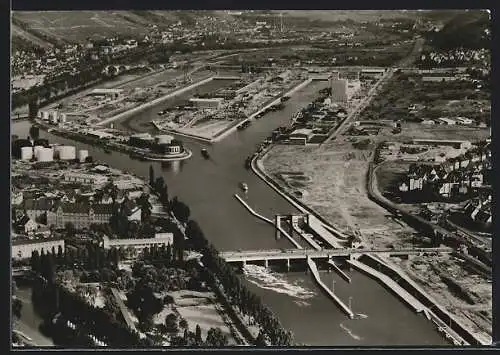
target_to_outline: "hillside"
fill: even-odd
[[[195,11],[51,11],[41,12],[17,11],[12,14],[13,29],[12,33],[14,46],[24,41],[18,41],[19,36],[37,46],[46,46],[58,43],[80,43],[89,38],[95,39],[117,35],[144,35],[151,31],[151,25],[164,26],[181,21],[186,24],[193,21]],[[220,16],[224,16],[221,11]],[[214,16],[218,16],[213,12]]]
[[[453,17],[450,21],[446,23],[440,31],[429,35],[430,42],[434,47],[442,49],[452,49],[461,47],[469,49],[489,48],[491,45],[491,21],[487,12],[475,10],[461,13]]]

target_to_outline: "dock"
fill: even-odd
[[[334,301],[342,310],[342,311],[348,315],[350,319],[354,319],[354,314],[351,309],[342,302],[339,297],[334,294],[322,281],[320,278],[320,276],[315,263],[309,256],[307,260],[308,265],[316,281],[319,285]]]

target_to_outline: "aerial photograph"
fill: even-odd
[[[493,345],[492,259],[491,54],[491,20],[489,10],[199,10],[11,11],[11,163],[10,167],[11,223],[11,349],[100,349],[289,347],[476,347]]]

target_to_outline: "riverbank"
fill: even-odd
[[[51,126],[40,120],[33,120],[38,126],[47,131],[50,129],[52,134],[65,138],[71,139],[92,145],[96,145],[101,148],[105,149],[107,148],[115,151],[128,153],[140,159],[151,161],[163,162],[180,161],[188,159],[192,156],[192,152],[186,148],[179,154],[164,154],[166,155],[152,153],[151,151],[134,147],[127,145],[103,140],[86,136],[82,134],[57,128]]]
[[[287,196],[286,192],[283,192],[282,189],[286,191],[286,188],[277,181],[273,180],[270,176],[266,174],[264,166],[262,161],[267,154],[269,153],[270,149],[267,150],[260,155],[255,157],[252,162],[252,168],[256,174],[260,176],[263,180],[276,190],[280,194],[291,199],[291,197]],[[305,212],[306,210],[301,204],[297,203],[297,208]],[[316,169],[322,170],[323,168],[316,167]],[[460,342],[463,340],[459,339],[458,342]],[[293,166],[297,166],[296,164],[292,164]],[[282,168],[286,170],[286,166]],[[364,180],[362,183],[366,183]],[[437,304],[434,305],[438,306]],[[373,277],[373,275],[370,276]],[[324,189],[323,192],[324,194]]]

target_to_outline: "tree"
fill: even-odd
[[[30,118],[34,118],[37,117],[38,111],[38,100],[36,97],[32,96],[29,100],[28,107],[29,105],[29,116]]]
[[[93,157],[91,156],[87,156],[85,159],[85,163],[93,163]]]
[[[63,250],[61,245],[58,246],[57,257],[57,261],[59,265],[62,265],[64,263],[64,259]]]
[[[38,139],[40,131],[39,132],[39,127],[32,125],[30,128],[29,133],[30,137],[34,140]]]
[[[176,314],[172,313],[171,313],[167,315],[165,319],[165,325],[168,332],[173,333],[177,333],[179,329],[178,328],[178,318]]]
[[[18,319],[22,318],[21,317],[21,313],[23,305],[21,301],[17,298],[12,301],[12,314]]]
[[[201,336],[201,328],[199,324],[196,324],[195,336],[196,342],[197,345],[201,345],[202,342],[203,344],[203,338]]]
[[[150,186],[152,186],[153,187],[155,182],[154,171],[153,167],[154,166],[150,165],[149,170],[149,180]]]
[[[32,270],[36,272],[40,272],[41,270],[41,261],[40,256],[38,250],[34,250],[31,257],[30,262]]]
[[[73,237],[75,234],[76,229],[75,228],[74,224],[72,222],[68,222],[64,224],[66,225],[65,226],[66,234],[69,237]]]
[[[222,333],[221,329],[219,328],[210,328],[207,334],[206,342],[207,346],[219,347],[223,347],[228,345],[228,340],[226,335]]]
[[[187,319],[181,318],[179,322],[179,328],[186,330],[188,330],[188,322],[185,320]]]
[[[165,182],[163,177],[159,176],[161,177],[156,178],[155,182],[154,187],[156,191],[161,191],[161,189],[165,186]]]

